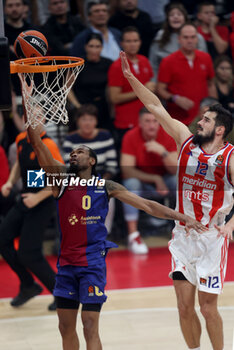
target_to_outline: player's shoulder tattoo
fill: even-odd
[[[122,190],[126,190],[125,187],[118,183],[111,180],[106,180],[106,188],[109,195],[111,195],[111,193],[117,190],[117,191]]]

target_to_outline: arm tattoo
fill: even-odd
[[[115,182],[111,180],[106,180],[106,188],[109,195],[113,194],[111,193],[117,190],[118,191],[126,190],[125,187],[120,184]]]

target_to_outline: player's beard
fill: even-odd
[[[208,135],[198,135],[200,134],[196,133],[193,138],[193,143],[199,146],[200,147],[205,144],[210,142],[214,140],[215,134],[215,127],[212,132]]]
[[[79,166],[79,164],[72,163],[72,165],[71,163],[68,169],[68,173],[71,174],[75,174],[76,176],[78,175],[80,171],[88,169],[86,168],[88,167]]]

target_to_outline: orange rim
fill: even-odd
[[[18,73],[35,73],[50,72],[55,71],[61,68],[71,68],[76,66],[80,66],[84,64],[84,59],[78,57],[64,56],[44,56],[40,57],[36,57],[21,59],[15,61],[11,61],[10,64],[10,70],[11,74]],[[62,61],[67,61],[69,62],[67,63],[48,65],[45,64],[47,63],[54,60],[57,62]],[[34,64],[39,63],[36,65]]]

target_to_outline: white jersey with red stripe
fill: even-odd
[[[229,213],[233,206],[233,187],[230,181],[228,173],[229,161],[234,148],[231,144],[226,143],[224,147],[214,154],[208,154],[200,147],[194,144],[191,136],[183,145],[181,149],[178,161],[177,178],[178,184],[176,209],[180,212],[190,216],[206,225],[209,230],[200,234],[193,230],[187,236],[183,223],[177,222],[173,232],[172,238],[168,245],[172,256],[172,269],[169,275],[171,278],[174,272],[181,272],[189,282],[196,286],[201,291],[218,294],[222,291],[226,271],[228,250],[228,239],[222,236],[218,236],[218,232],[214,225],[223,225],[225,222],[225,216]]]
[[[176,210],[192,217],[209,228],[213,228],[215,224],[220,225],[224,224],[226,215],[228,215],[233,206],[233,198],[234,188],[229,177],[228,168],[231,155],[234,150],[234,146],[228,143],[215,154],[207,154],[201,147],[193,144],[193,135],[182,145],[178,161],[177,178],[178,182]]]

